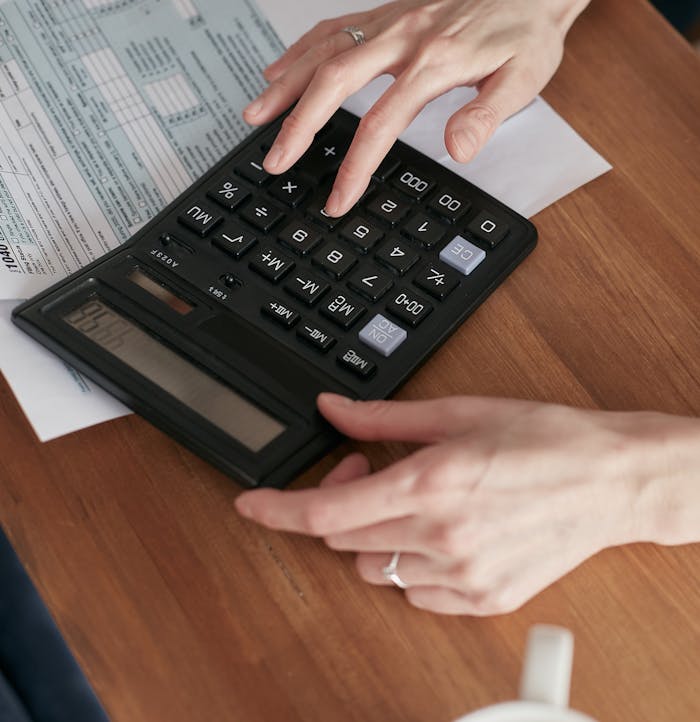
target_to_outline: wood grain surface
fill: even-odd
[[[700,545],[671,548],[637,545],[605,551],[587,562],[514,614],[486,619],[440,617],[409,607],[398,590],[366,586],[355,573],[352,555],[332,552],[317,540],[271,533],[241,520],[233,510],[236,485],[134,415],[45,444],[38,444],[5,382],[0,387],[0,520],[114,722],[446,721],[473,708],[515,696],[526,630],[534,622],[550,622],[571,628],[577,639],[572,704],[605,722],[698,722],[700,713]],[[700,60],[643,0],[595,0],[571,31],[562,68],[543,95],[615,168],[536,216],[541,241],[535,252],[398,395],[403,399],[459,393],[515,396],[611,409],[657,409],[691,416],[700,411]],[[364,448],[377,466],[398,457],[405,449],[396,444]],[[352,446],[348,443],[297,482],[311,485]]]

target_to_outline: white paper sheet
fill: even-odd
[[[431,103],[401,138],[486,190],[526,216],[532,215],[564,195],[608,170],[610,165],[575,133],[567,123],[539,98],[503,125],[478,157],[466,167],[448,158],[443,141],[443,131],[446,119],[473,96],[473,91],[462,87]],[[9,311],[16,302],[0,303],[0,366],[41,439],[46,440],[128,412],[124,407],[43,349],[10,324]],[[349,0],[296,0],[292,3],[275,0],[257,0],[284,43],[289,45],[304,31],[320,19],[376,6],[376,2]],[[359,114],[365,111],[387,86],[390,79],[380,78],[347,102],[345,107]],[[5,283],[0,273],[0,298],[16,297],[19,286]],[[209,7],[221,7],[221,0],[198,0],[197,7],[205,16]],[[57,278],[32,280],[31,293]],[[239,112],[245,103],[240,97],[236,108]],[[233,3],[229,3],[230,17],[234,17]],[[0,230],[4,226],[0,208]],[[191,6],[180,2],[177,7]]]

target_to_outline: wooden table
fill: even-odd
[[[639,545],[606,551],[586,563],[516,613],[489,619],[439,617],[409,607],[398,590],[371,587],[358,580],[351,555],[331,552],[320,541],[270,533],[241,520],[232,510],[238,487],[137,417],[124,418],[44,445],[38,444],[6,384],[0,387],[0,520],[112,718],[118,722],[222,722],[449,720],[470,709],[515,695],[526,629],[535,622],[559,623],[573,630],[577,642],[572,704],[607,722],[690,722],[700,717],[700,545],[674,548]],[[614,170],[537,215],[539,248],[400,393],[402,399],[466,392],[534,398],[609,409],[657,409],[682,414],[700,414],[700,60],[643,0],[596,0],[571,31],[563,65],[544,97],[614,164]],[[367,449],[379,465],[403,453],[399,445]],[[314,483],[348,446],[309,472],[300,483]]]

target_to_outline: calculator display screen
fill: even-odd
[[[258,452],[288,428],[225,385],[162,344],[155,338],[96,298],[93,298],[62,318],[66,323],[156,385],[252,451]]]

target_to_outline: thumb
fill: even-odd
[[[480,85],[477,97],[452,115],[445,128],[445,144],[450,155],[458,162],[466,163],[474,158],[501,124],[509,117],[527,105],[537,94],[543,85],[538,84],[530,69],[516,64],[511,59],[491,75]]]
[[[465,397],[452,397],[421,401],[354,401],[346,397],[328,393],[321,393],[317,400],[318,409],[326,419],[345,435],[360,440],[370,440],[403,441],[417,443],[431,443],[463,433],[474,426],[483,415],[485,410],[482,400]]]

